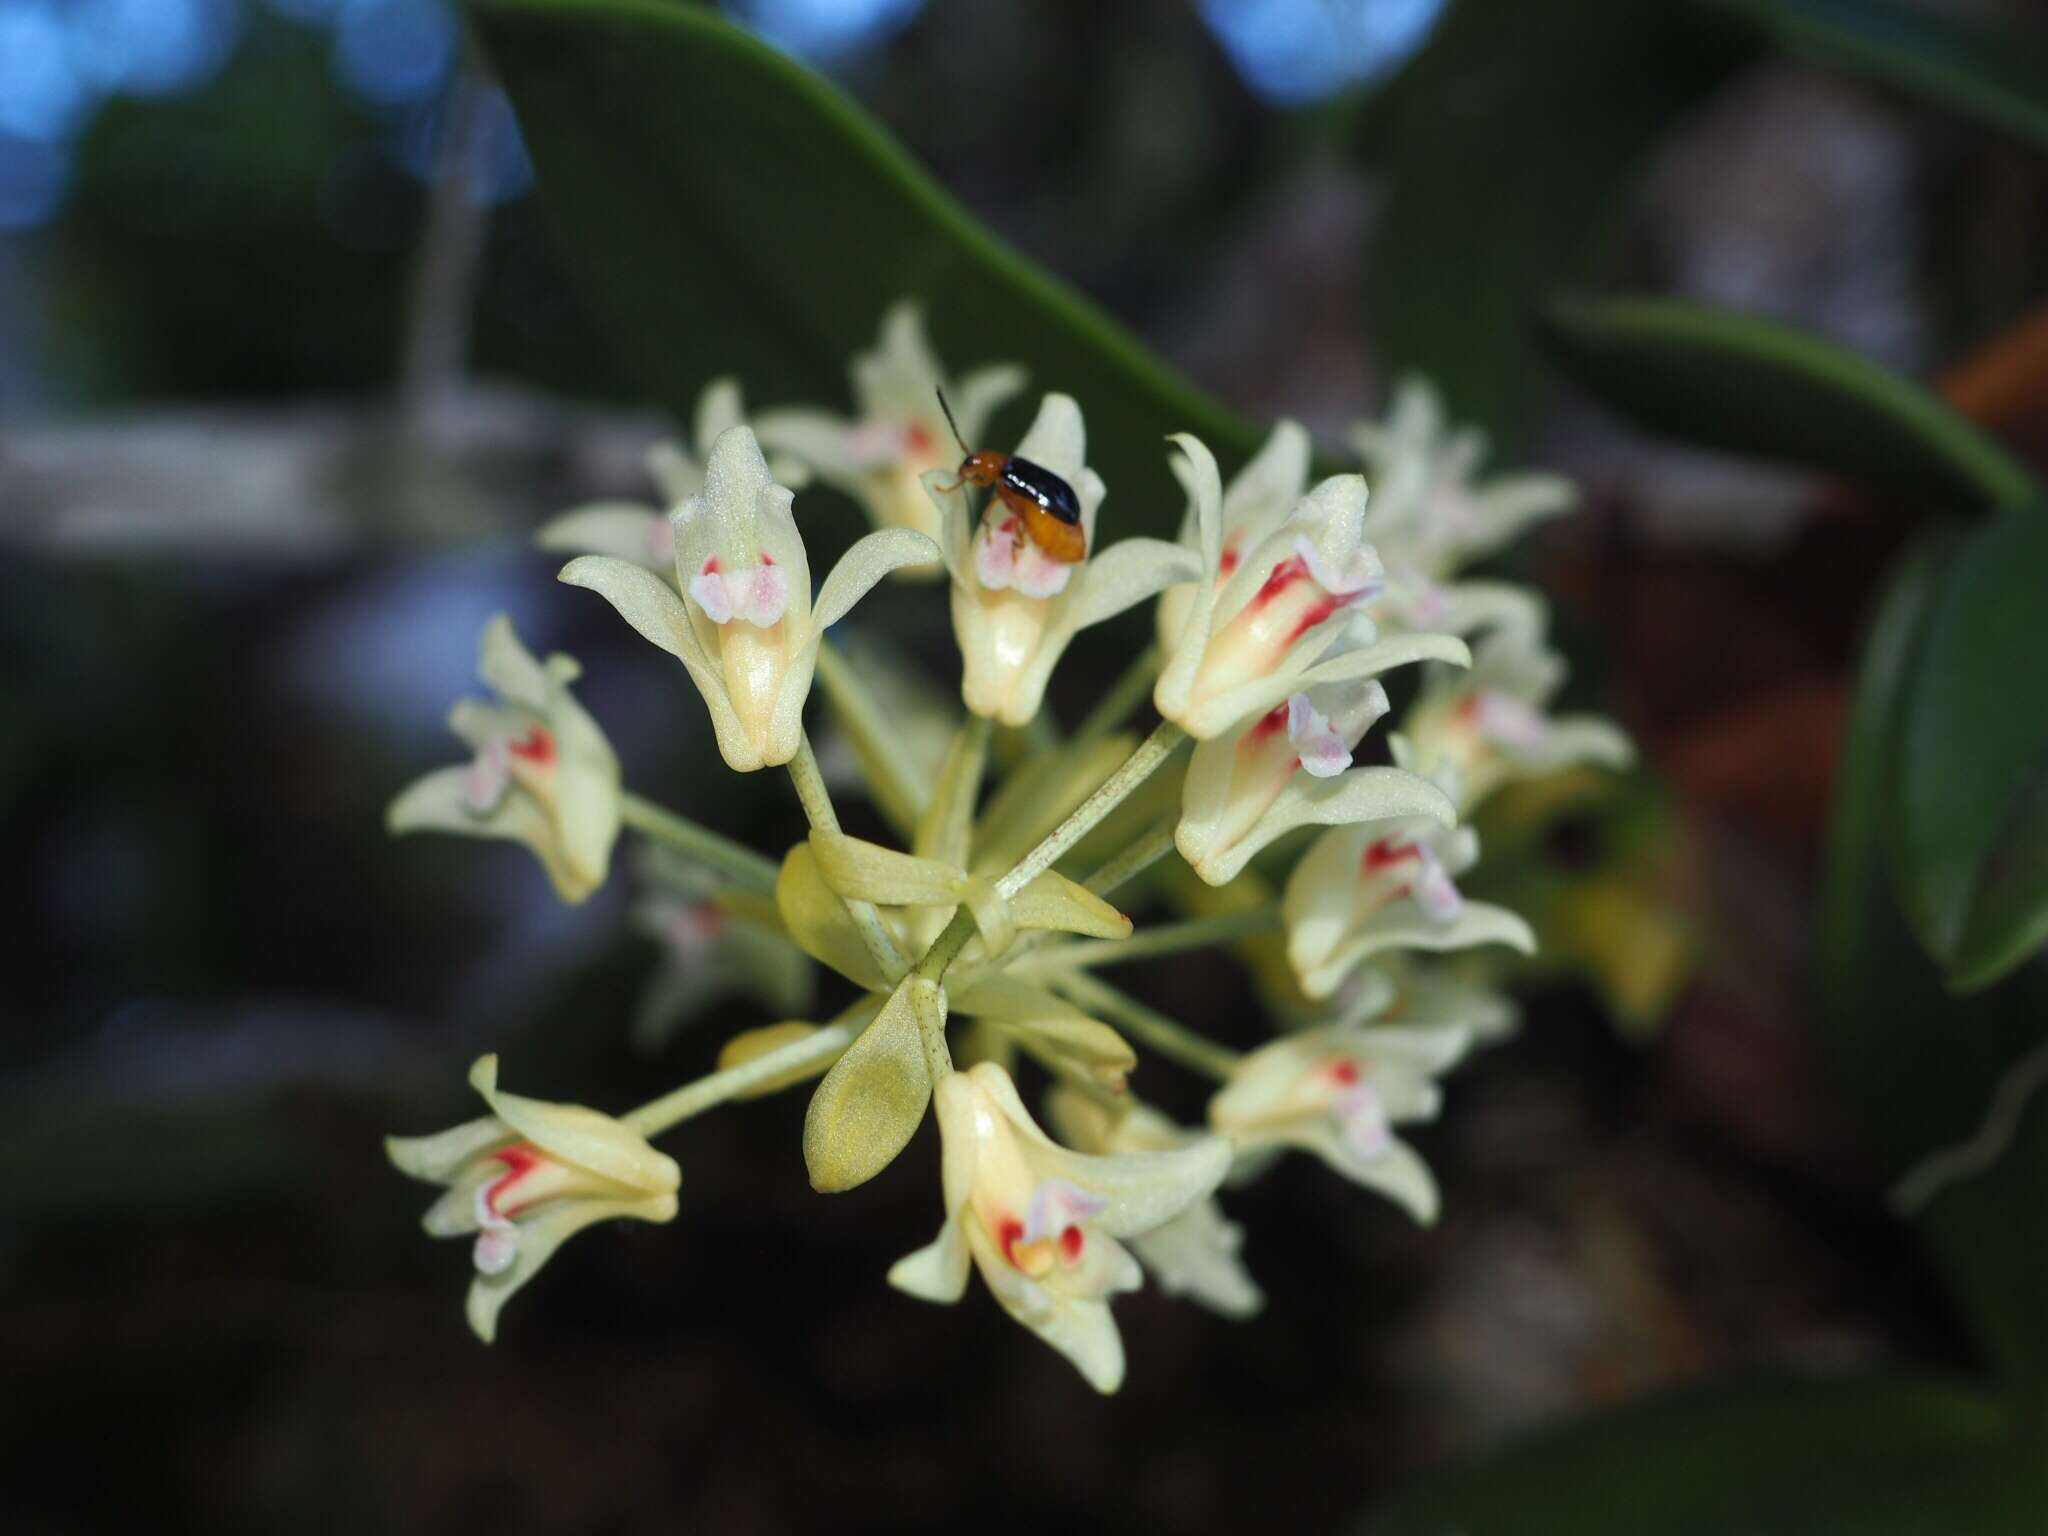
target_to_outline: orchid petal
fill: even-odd
[[[814,633],[821,633],[835,623],[893,569],[939,561],[942,552],[929,536],[906,528],[891,528],[874,531],[854,543],[828,574],[820,590],[811,619]]]
[[[959,1219],[949,1215],[936,1239],[930,1244],[897,1261],[888,1272],[887,1280],[890,1285],[918,1299],[940,1304],[956,1304],[965,1293],[971,1269],[969,1249]]]
[[[1303,989],[1312,999],[1332,995],[1354,965],[1374,954],[1391,949],[1454,951],[1490,944],[1502,944],[1531,955],[1537,948],[1534,932],[1520,915],[1489,903],[1466,902],[1453,920],[1443,923],[1427,915],[1413,901],[1396,901],[1339,941],[1323,961],[1305,969],[1297,964]],[[1290,956],[1296,951],[1290,934]]]
[[[504,1305],[540,1271],[555,1250],[565,1241],[587,1227],[606,1220],[626,1218],[662,1223],[672,1219],[678,1209],[674,1194],[668,1193],[634,1198],[577,1200],[554,1206],[520,1222],[516,1246],[510,1263],[498,1273],[474,1275],[468,1294],[465,1311],[472,1329],[484,1343],[494,1342],[498,1316]]]
[[[1112,544],[1088,561],[1061,626],[1069,634],[1106,620],[1155,595],[1174,583],[1191,580],[1200,574],[1196,559],[1181,546],[1149,538],[1131,538]]]
[[[690,665],[694,656],[699,666],[708,662],[697,643],[683,601],[675,587],[634,562],[611,557],[587,555],[568,562],[557,575],[562,583],[591,590],[605,598],[640,636]]]
[[[623,502],[598,502],[568,510],[545,523],[535,534],[535,544],[541,549],[568,554],[592,554],[622,559],[666,575],[674,571],[673,536],[666,517],[644,506]]]
[[[539,858],[562,900],[573,904],[588,898],[594,887],[564,860],[553,825],[540,805],[523,795],[507,794],[489,814],[480,817],[468,808],[469,766],[445,767],[423,776],[398,795],[386,810],[386,829],[394,835],[430,830],[483,839],[516,841],[525,845]]]
[[[506,1122],[492,1115],[473,1120],[439,1133],[418,1137],[386,1137],[384,1143],[388,1159],[399,1171],[420,1181],[447,1184],[461,1169],[487,1151],[517,1139],[516,1133]]]
[[[1148,1230],[1175,1216],[1193,1202],[1213,1192],[1228,1170],[1231,1158],[1230,1144],[1221,1137],[1206,1137],[1173,1151],[1093,1157],[1068,1151],[1047,1138],[1024,1108],[1006,1074],[996,1071],[985,1078],[983,1066],[971,1071],[1031,1147],[1031,1157],[1045,1176],[1070,1179],[1104,1197],[1108,1204],[1095,1226],[1117,1238]]]
[[[651,1147],[644,1137],[614,1118],[581,1106],[556,1104],[502,1092],[497,1087],[497,1056],[487,1053],[472,1066],[470,1083],[497,1116],[530,1142],[561,1161],[575,1165],[632,1190],[647,1193],[673,1192],[680,1185],[680,1171],[673,1159]]]

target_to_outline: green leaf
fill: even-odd
[[[751,406],[845,402],[848,355],[871,346],[880,313],[898,297],[922,298],[937,347],[957,370],[1006,359],[1028,367],[1034,390],[1066,390],[1082,402],[1090,427],[1091,459],[1112,488],[1105,528],[1172,533],[1184,502],[1165,465],[1164,434],[1193,430],[1225,455],[1245,456],[1257,445],[1252,429],[1176,376],[1117,325],[980,226],[840,90],[706,10],[643,0],[472,0],[469,12],[517,110],[537,166],[540,196],[584,297],[656,400],[687,421],[700,385],[722,372],[741,378]],[[1030,110],[996,94],[990,110]]]
[[[1384,92],[1372,116],[1373,157],[1387,177],[1387,202],[1365,254],[1367,329],[1387,376],[1424,372],[1439,383],[1457,417],[1485,427],[1508,453],[1522,429],[1533,373],[1529,326],[1540,297],[1578,273],[1596,227],[1668,130],[1708,98],[1746,54],[1731,27],[1680,6],[1629,0],[1456,0],[1418,56]]]
[[[1902,4],[1895,0],[1707,0],[1708,4],[1745,20],[1775,45],[1822,64],[1867,77],[1972,119],[2041,149],[2048,149],[2048,35],[1945,14],[1924,3]]]
[[[1817,1536],[1908,1536],[1967,1531],[1974,1536],[2038,1532],[2044,1476],[2037,1447],[2019,1441],[2008,1413],[1987,1394],[1935,1379],[1876,1377],[1825,1382],[1750,1383],[1692,1391],[1637,1405],[1525,1441],[1500,1454],[1443,1470],[1395,1498],[1361,1525],[1362,1536]]]
[[[1554,301],[1546,312],[1542,336],[1551,355],[1583,389],[1639,426],[1695,444],[1843,474],[1890,495],[1923,499],[1949,509],[2018,505],[2040,498],[2042,490],[2024,466],[1970,422],[1913,384],[1819,337],[1765,320],[1671,300],[1628,297]]]
[[[1973,535],[1947,566],[1933,593],[1916,664],[1902,682],[1905,692],[1897,722],[1890,847],[1903,906],[1922,942],[1959,989],[1973,990],[1998,980],[2048,941],[2048,602],[2048,511],[2031,508],[2015,511]]]
[[[1885,843],[1896,761],[1893,747],[1905,680],[1916,671],[1942,588],[1959,558],[1956,539],[1944,534],[1928,541],[1906,562],[1874,624],[1860,673],[1830,833],[1821,936],[1821,1043],[1834,1083],[1862,1125],[1888,1184],[1924,1168],[1927,1158],[1977,1138],[1999,1095],[2048,1040],[2048,990],[2037,970],[1965,999],[1952,996],[1906,925],[1887,877]],[[2048,1095],[2038,1094],[2020,1108],[2009,1143],[1980,1175],[1958,1181],[1910,1213],[1910,1224],[1986,1355],[2007,1373],[2036,1381],[2048,1379]]]

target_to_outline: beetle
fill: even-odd
[[[1029,537],[1051,560],[1063,564],[1079,564],[1087,555],[1087,535],[1082,525],[1080,503],[1071,485],[1062,477],[1028,459],[991,450],[975,451],[967,447],[942,391],[938,392],[939,403],[965,455],[958,470],[960,482],[992,489],[1005,507],[1020,519]]]

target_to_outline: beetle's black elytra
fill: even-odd
[[[1032,461],[1011,455],[1003,469],[1002,480],[1004,486],[1036,503],[1043,511],[1069,525],[1079,525],[1082,512],[1075,491],[1066,480]]]

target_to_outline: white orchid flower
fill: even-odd
[[[448,726],[475,753],[471,763],[432,772],[402,791],[387,810],[387,827],[393,834],[428,831],[523,842],[539,857],[562,900],[581,903],[604,882],[619,828],[620,768],[602,731],[571,695],[569,687],[581,670],[573,658],[557,653],[541,663],[520,642],[508,615],[498,614],[487,623],[480,639],[479,675],[498,697],[493,701],[465,698],[452,708]]]
[[[1098,1392],[1115,1392],[1125,1374],[1122,1342],[1109,1308],[1110,1297],[1141,1286],[1139,1266],[1120,1240],[1155,1230],[1212,1193],[1230,1167],[1230,1143],[1211,1136],[1174,1150],[1093,1156],[1062,1149],[1039,1130],[1002,1067],[986,1062],[942,1078],[934,1094],[942,1141],[945,1222],[936,1241],[896,1263],[889,1282],[911,1295],[942,1304],[961,1299],[972,1263],[1006,1311],[1068,1358]]]
[[[1429,781],[1398,768],[1352,767],[1354,752],[1367,731],[1389,708],[1384,688],[1375,678],[1359,677],[1317,684],[1296,692],[1267,712],[1196,744],[1182,789],[1182,814],[1174,835],[1180,852],[1201,879],[1212,885],[1228,884],[1266,845],[1297,827],[1424,817],[1450,824],[1456,817],[1451,802]]]
[[[1547,706],[1564,680],[1567,665],[1555,651],[1500,630],[1481,641],[1469,672],[1433,675],[1406,720],[1396,759],[1447,786],[1463,813],[1468,813],[1496,789],[1513,780],[1544,775],[1586,762],[1618,770],[1633,762],[1634,750],[1627,736],[1609,720],[1592,716],[1552,717]]]
[[[1453,955],[1403,951],[1384,951],[1353,973],[1352,981],[1369,987],[1376,1000],[1368,1010],[1353,1009],[1352,1017],[1382,1023],[1410,1025],[1455,1025],[1465,1030],[1474,1049],[1497,1044],[1513,1037],[1520,1027],[1520,1008],[1512,996],[1495,984],[1505,964],[1498,952],[1467,951]]]
[[[386,1152],[400,1172],[447,1188],[422,1219],[428,1233],[437,1237],[474,1235],[475,1271],[466,1304],[473,1331],[488,1344],[494,1337],[499,1311],[541,1268],[560,1244],[594,1222],[623,1218],[662,1223],[676,1215],[680,1172],[675,1162],[622,1122],[587,1108],[539,1101],[498,1091],[496,1056],[487,1054],[475,1063],[469,1078],[492,1114],[430,1137],[387,1137]]]
[[[676,535],[676,588],[638,564],[612,557],[586,556],[569,562],[559,579],[600,592],[647,639],[681,660],[707,704],[721,754],[732,769],[743,772],[785,764],[796,754],[820,636],[892,569],[936,556],[927,537],[901,528],[875,532],[856,542],[828,575],[812,605],[808,558],[792,512],[792,492],[773,482],[753,431],[738,425],[721,434],[711,449],[704,489],[672,514]]]
[[[649,847],[640,865],[641,887],[629,914],[635,927],[658,946],[660,958],[636,1005],[632,1028],[634,1043],[645,1051],[658,1050],[675,1032],[730,996],[747,997],[776,1017],[798,1017],[810,1012],[815,990],[815,966],[768,915],[757,914],[716,875],[663,847]]]
[[[1243,1319],[1259,1312],[1265,1299],[1239,1257],[1243,1239],[1242,1229],[1225,1218],[1214,1196],[1200,1199],[1163,1225],[1127,1240],[1133,1252],[1167,1295],[1188,1298],[1224,1316]],[[1054,1085],[1047,1098],[1048,1119],[1061,1139],[1079,1151],[1097,1155],[1174,1151],[1201,1139],[1199,1133],[1183,1129],[1152,1107],[1131,1100],[1119,1106],[1067,1085]]]
[[[942,388],[969,445],[977,443],[994,411],[1023,388],[1025,373],[1013,365],[988,366],[950,381],[927,339],[920,306],[901,300],[883,316],[877,349],[854,356],[850,370],[857,415],[851,420],[818,410],[784,409],[761,413],[758,426],[763,444],[793,453],[862,505],[878,528],[907,528],[938,538],[938,513],[920,481],[925,472],[955,466],[962,456],[937,401]],[[938,575],[937,565],[906,568],[906,574]]]
[[[747,421],[738,381],[721,378],[707,385],[698,400],[691,445],[669,441],[657,442],[645,453],[646,468],[660,495],[660,506],[615,499],[587,503],[559,514],[536,531],[535,545],[550,552],[612,556],[641,565],[664,576],[673,576],[676,561],[674,531],[668,512],[703,489],[705,477],[704,457],[720,434]],[[784,456],[770,458],[771,472],[778,483],[801,489],[810,473],[802,463]]]
[[[1193,499],[1201,578],[1153,694],[1158,711],[1200,741],[1214,738],[1317,685],[1369,677],[1408,660],[1437,659],[1461,663],[1469,658],[1465,645],[1453,637],[1419,634],[1380,640],[1359,610],[1380,594],[1380,561],[1361,535],[1368,493],[1360,475],[1332,477],[1308,492],[1290,515],[1247,552],[1226,578],[1223,572],[1222,490],[1214,458],[1198,440],[1183,435],[1174,439],[1188,459],[1185,477]],[[1342,635],[1351,647],[1325,660]]]
[[[1565,477],[1541,473],[1515,474],[1477,483],[1488,450],[1483,432],[1450,427],[1439,392],[1427,381],[1411,378],[1400,383],[1385,421],[1356,423],[1348,439],[1364,461],[1373,487],[1374,502],[1367,529],[1389,571],[1439,584],[1467,565],[1501,549],[1539,521],[1569,511],[1577,501],[1576,488]]]
[[[1069,396],[1046,394],[1034,422],[1014,453],[1065,480],[1078,497],[1087,553],[1079,563],[1057,563],[1034,543],[1018,518],[994,495],[977,521],[968,485],[936,472],[925,479],[941,515],[941,545],[950,575],[954,631],[964,661],[963,699],[972,712],[1014,727],[1026,724],[1038,713],[1051,672],[1079,630],[1108,619],[1196,572],[1193,558],[1178,546],[1150,538],[1132,538],[1098,551],[1096,544],[1097,513],[1106,492],[1102,480],[1085,462],[1086,436],[1081,410]]]
[[[1506,908],[1465,900],[1454,880],[1478,859],[1477,838],[1469,829],[1447,830],[1436,822],[1417,819],[1406,822],[1369,822],[1332,829],[1311,845],[1289,877],[1282,901],[1289,960],[1306,995],[1315,1000],[1333,996],[1362,960],[1399,947],[1448,952],[1498,942],[1532,953],[1536,942],[1525,920]]]
[[[1485,454],[1484,435],[1472,429],[1451,430],[1435,388],[1413,378],[1400,384],[1385,422],[1355,424],[1349,439],[1366,464],[1373,497],[1364,528],[1386,566],[1386,589],[1373,606],[1373,617],[1384,628],[1422,630],[1468,636],[1486,628],[1509,632],[1531,642],[1539,641],[1548,620],[1541,596],[1517,584],[1495,581],[1451,581],[1457,571],[1505,546],[1537,521],[1571,510],[1578,497],[1570,481],[1551,474],[1513,475],[1476,483]]]
[[[1209,1105],[1209,1124],[1251,1159],[1276,1149],[1293,1148],[1313,1152],[1339,1173],[1394,1200],[1423,1225],[1434,1223],[1438,1209],[1438,1188],[1424,1161],[1392,1131],[1398,1125],[1435,1119],[1442,1099],[1435,1079],[1461,1059],[1470,1040],[1459,1026],[1365,1025],[1343,1022],[1290,1035],[1246,1055]]]
[[[1260,449],[1223,491],[1220,507],[1221,540],[1218,561],[1219,579],[1227,581],[1250,552],[1297,507],[1308,487],[1313,449],[1308,433],[1298,422],[1284,419],[1277,423]],[[1157,616],[1161,651],[1170,654],[1178,643],[1199,589],[1185,582],[1168,589],[1160,598]],[[1197,483],[1192,460],[1176,456],[1171,466],[1189,493],[1189,504],[1181,532],[1181,542],[1199,555],[1202,549]]]

